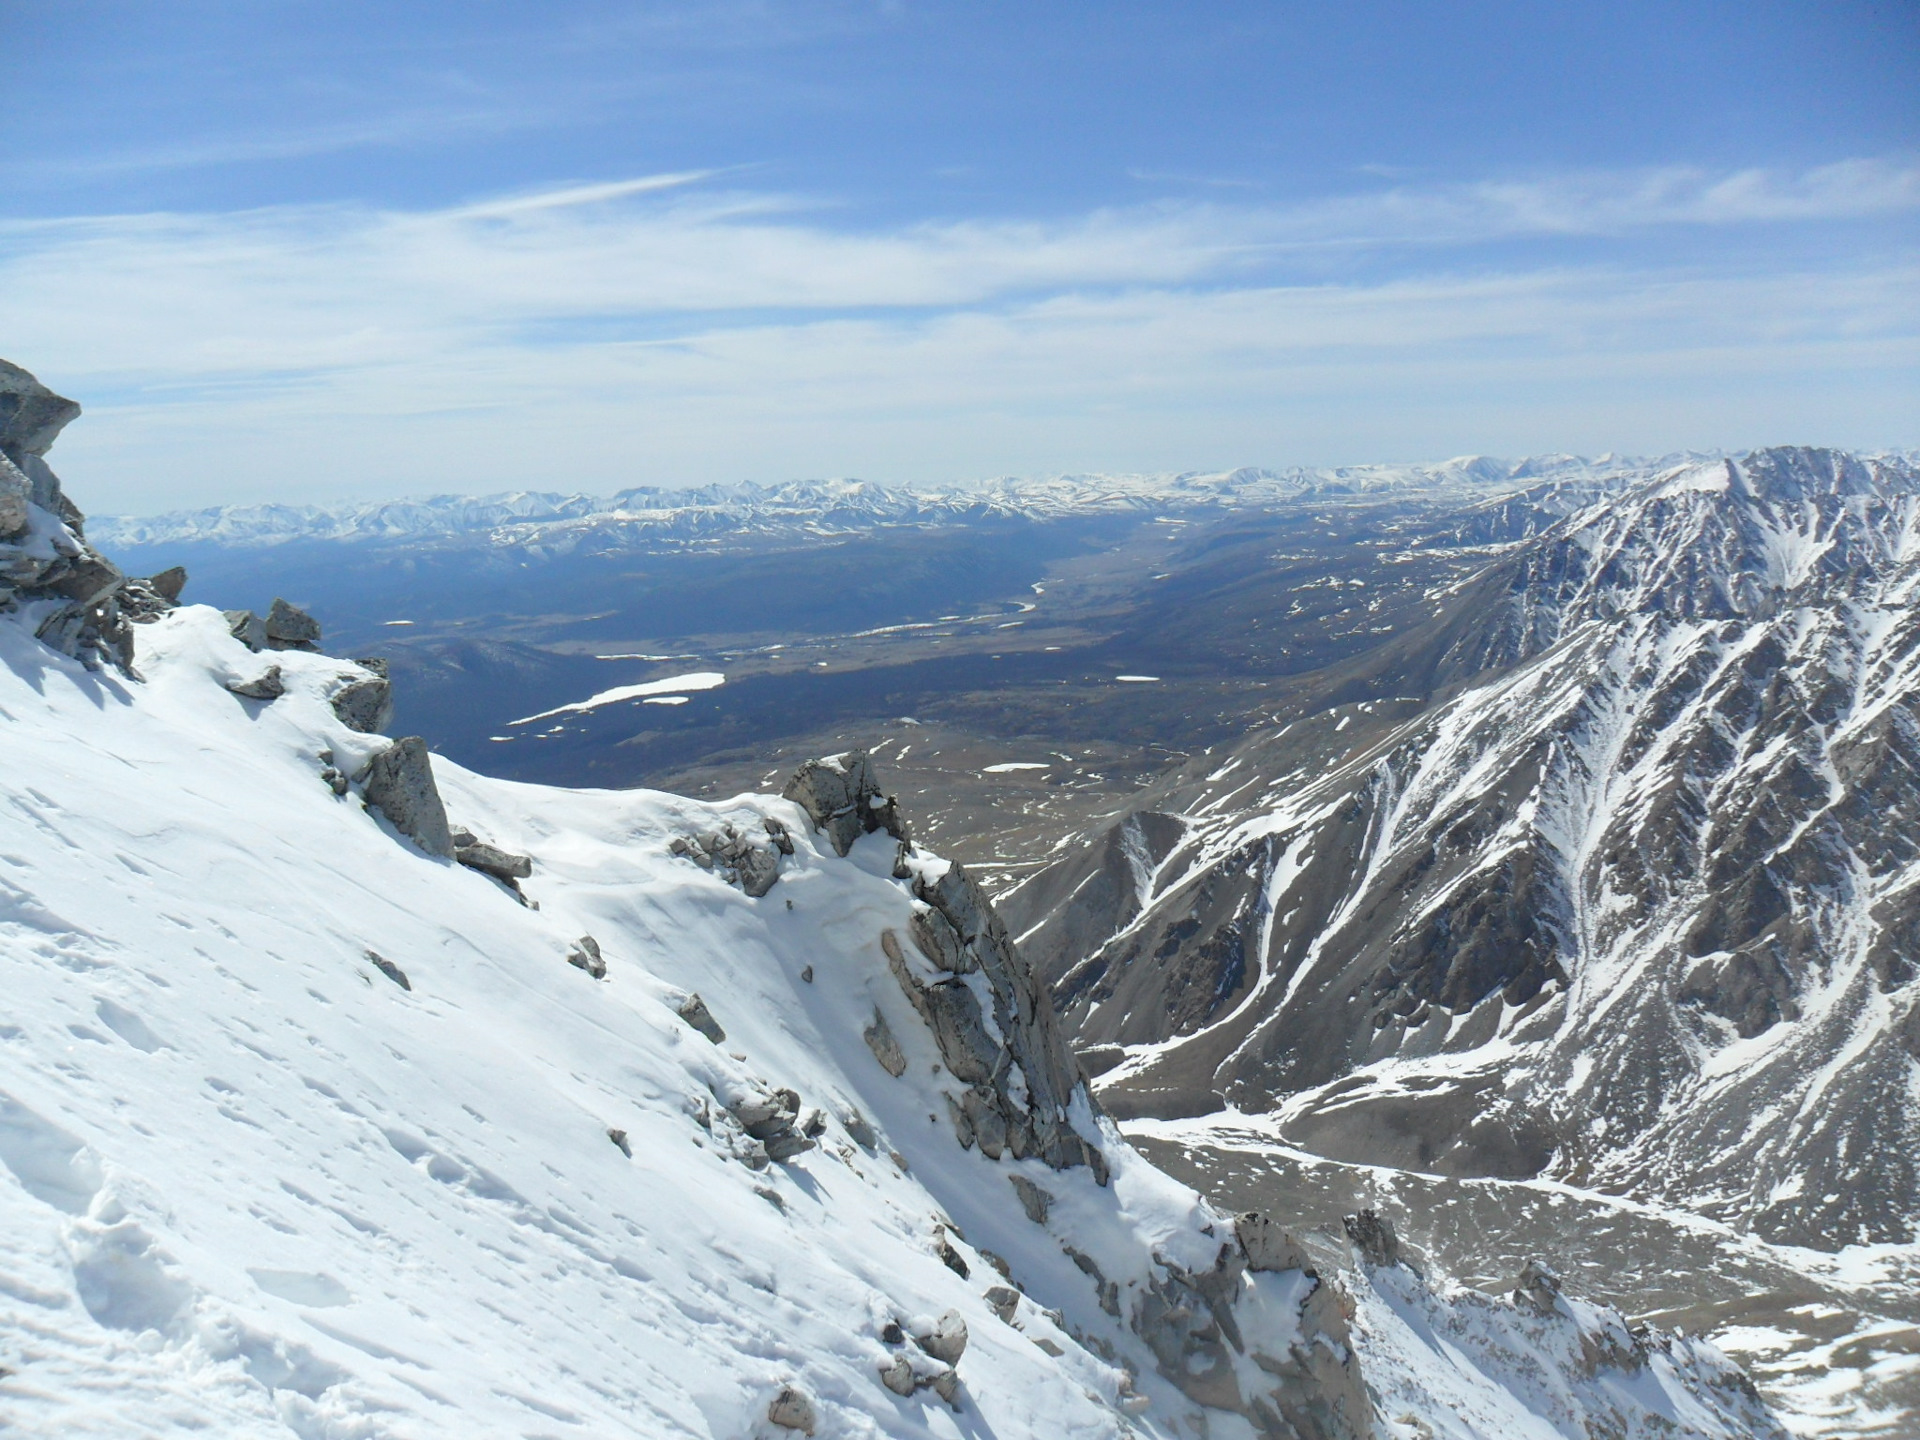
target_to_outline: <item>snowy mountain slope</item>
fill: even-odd
[[[1333,1157],[1452,1174],[1543,1175],[1686,1207],[1778,1241],[1817,1247],[1910,1240],[1920,1222],[1920,929],[1920,624],[1920,473],[1907,461],[1782,449],[1673,470],[1507,548],[1453,597],[1371,692],[1220,756],[1161,807],[1003,901],[1057,980],[1064,1013],[1083,1041],[1126,1043],[1126,1058],[1100,1082],[1110,1102],[1141,1113],[1271,1112],[1288,1141]],[[1456,676],[1450,695],[1404,719],[1389,701],[1414,670]]]
[[[1114,476],[1008,477],[962,488],[921,488],[842,480],[708,486],[681,490],[641,486],[606,497],[527,491],[479,497],[448,495],[327,507],[274,504],[217,507],[146,517],[96,516],[93,536],[105,548],[212,543],[238,549],[314,540],[354,543],[472,544],[521,548],[549,555],[756,536],[794,539],[892,525],[936,525],[994,516],[1037,520],[1171,508],[1217,508],[1388,495],[1481,496],[1555,481],[1609,484],[1652,473],[1668,461],[1548,456],[1511,462],[1471,456],[1435,464]]]
[[[342,666],[321,656],[279,656],[290,691],[274,703],[238,701],[221,684],[260,665],[212,611],[183,609],[142,630],[141,682],[85,671],[4,624],[7,1029],[1,1046],[6,1368],[0,1395],[34,1434],[167,1433],[213,1422],[222,1434],[743,1434],[783,1384],[803,1386],[839,1434],[1150,1434],[1191,1407],[1064,1249],[1082,1250],[1131,1314],[1171,1263],[1207,1274],[1226,1221],[1140,1160],[1089,1111],[1077,1123],[1104,1148],[1112,1179],[960,1150],[944,1113],[937,1047],[889,975],[878,934],[909,931],[913,901],[883,834],[835,858],[794,804],[759,796],[711,807],[648,793],[543,792],[436,766],[451,811],[484,838],[537,856],[533,911],[486,877],[425,855],[317,777],[323,747],[345,764],[383,743],[342,728],[323,698]],[[1571,1301],[1553,1324],[1481,1299],[1442,1300],[1391,1267],[1354,1280],[1364,1371],[1382,1398],[1447,1434],[1583,1434],[1587,1416],[1613,1413],[1638,1434],[1654,1412],[1678,1413],[1700,1435],[1766,1424],[1708,1350],[1638,1344],[1604,1314]],[[968,1320],[961,1414],[882,1387],[883,1325],[954,1308]],[[718,1101],[784,1086],[830,1115],[820,1149],[755,1172],[731,1157]],[[761,901],[668,852],[672,836],[769,815],[793,828],[797,853]],[[1286,1350],[1310,1284],[1296,1271],[1240,1277],[1236,1306],[1250,1346]],[[890,1078],[859,1036],[875,1006],[888,1015],[914,1078]],[[992,1314],[990,1250],[1029,1292],[1011,1327]],[[685,991],[704,994],[728,1038],[716,1048],[673,1013]],[[610,966],[600,983],[563,959],[578,934],[596,935]],[[1023,1215],[1013,1173],[1053,1195],[1046,1227]],[[1543,1344],[1563,1379],[1516,1401]],[[938,1258],[942,1219],[972,1273],[964,1281]],[[1131,1364],[1151,1409],[1128,1417],[1121,1374]],[[1621,1353],[1580,1364],[1584,1336],[1612,1335]],[[400,968],[410,990],[373,968],[369,951]]]
[[[131,666],[82,647],[92,666],[36,639],[37,600],[0,616],[0,956],[8,994],[0,1037],[0,1418],[25,1434],[357,1437],[623,1435],[1175,1436],[1740,1436],[1778,1433],[1742,1375],[1705,1344],[1640,1331],[1536,1277],[1510,1302],[1429,1285],[1395,1259],[1392,1233],[1362,1216],[1351,1229],[1360,1250],[1223,1214],[1143,1161],[1091,1105],[1039,992],[978,892],[955,870],[874,830],[889,810],[863,785],[845,808],[817,803],[861,764],[836,761],[790,792],[709,805],[653,793],[563,791],[491,781],[345,724],[336,702],[366,671],[305,649],[251,650],[215,610],[163,606],[135,615]],[[533,859],[521,892],[448,857],[439,801],[482,843]]]

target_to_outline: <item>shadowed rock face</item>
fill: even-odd
[[[1286,1136],[1326,1155],[1462,1175],[1558,1175],[1593,1186],[1687,1202],[1774,1239],[1817,1245],[1906,1238],[1920,1215],[1920,1117],[1913,1106],[1920,910],[1920,475],[1907,462],[1778,449],[1680,470],[1592,506],[1504,550],[1457,596],[1442,596],[1430,635],[1402,661],[1463,677],[1411,721],[1373,727],[1359,706],[1246,741],[1235,778],[1269,776],[1237,807],[1200,809],[1212,792],[1197,778],[1141,815],[1000,902],[1055,985],[1064,1021],[1082,1044],[1177,1042],[1101,1077],[1102,1101],[1117,1114],[1196,1114],[1222,1105],[1279,1113]]]

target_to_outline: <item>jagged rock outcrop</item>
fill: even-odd
[[[793,775],[783,790],[783,797],[800,804],[828,838],[837,854],[844,856],[860,836],[882,830],[905,843],[910,840],[895,799],[884,795],[874,779],[870,758],[864,750],[806,761]]]
[[[64,426],[80,414],[80,405],[54,393],[22,368],[0,360],[0,609],[29,608],[39,639],[92,667],[105,663],[131,672],[134,655],[133,622],[152,619],[171,608],[179,586],[129,581],[118,568],[85,542],[83,514],[71,503],[44,457]],[[131,585],[127,606],[120,599]]]
[[[1107,1168],[1098,1148],[1077,1131],[1068,1114],[1077,1100],[1088,1121],[1098,1113],[1056,1021],[1051,998],[1023,960],[986,894],[959,863],[923,863],[913,856],[906,827],[895,801],[884,798],[865,751],[805,762],[786,785],[784,795],[804,807],[839,855],[863,835],[883,831],[900,842],[893,874],[908,881],[917,904],[910,927],[918,962],[910,958],[892,929],[879,938],[893,977],[935,1040],[947,1070],[970,1088],[951,1107],[951,1121],[964,1147],[978,1146],[991,1158],[1037,1156],[1056,1169],[1087,1164],[1103,1179]],[[877,1015],[865,1038],[888,1072],[900,1074],[905,1062],[883,1016]]]
[[[453,860],[455,851],[447,816],[433,776],[429,752],[424,738],[403,737],[375,756],[370,763],[363,786],[363,797],[369,808],[378,809],[393,826],[428,854]]]

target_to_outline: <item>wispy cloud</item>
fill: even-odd
[[[327,207],[23,222],[0,227],[0,330],[7,355],[97,404],[61,447],[102,470],[86,493],[134,509],[222,495],[610,484],[857,471],[920,479],[1028,468],[1374,458],[1478,449],[1740,443],[1737,424],[1834,424],[1859,439],[1912,413],[1920,354],[1920,262],[1910,255],[1860,265],[1541,262],[1515,273],[1472,247],[1510,238],[1847,221],[1920,209],[1920,167],[1869,159],[1797,173],[1666,171],[1389,189],[1296,207],[1164,204],[1042,222],[977,220],[863,231],[833,228],[794,199],[717,188],[700,172],[571,185],[425,213]],[[1341,280],[1290,266],[1289,255],[1375,255]]]

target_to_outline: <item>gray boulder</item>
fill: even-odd
[[[178,604],[188,579],[188,572],[182,566],[173,566],[147,578],[145,584],[153,593],[173,606]]]
[[[668,846],[672,854],[691,860],[702,868],[710,871],[718,869],[723,878],[738,885],[751,898],[762,898],[779,879],[778,849],[780,840],[786,839],[784,828],[776,835],[769,831],[774,848],[755,844],[728,824],[721,829],[692,836],[675,837]],[[791,853],[791,842],[788,838],[784,853]]]
[[[706,1004],[696,992],[688,996],[678,1007],[677,1014],[689,1025],[717,1045],[725,1041],[726,1033],[714,1018]]]
[[[1046,1225],[1053,1200],[1051,1193],[1019,1174],[1008,1176],[1024,1212],[1031,1222],[1040,1225]]]
[[[249,610],[229,610],[223,612],[230,634],[251,650],[257,652],[266,648],[267,640],[264,622],[257,614]]]
[[[917,909],[911,916],[909,928],[917,947],[937,968],[957,974],[971,973],[979,968],[978,960],[964,944],[950,922],[935,909]]]
[[[567,956],[568,963],[587,972],[592,978],[603,979],[607,972],[607,966],[595,937],[583,934],[571,947]]]
[[[782,1428],[799,1431],[808,1436],[814,1435],[818,1424],[817,1412],[812,1401],[805,1392],[790,1384],[783,1387],[769,1404],[768,1418],[771,1423]]]
[[[72,503],[43,457],[64,425],[80,413],[80,406],[48,389],[23,369],[0,360],[0,603],[10,599],[60,601],[43,614],[35,634],[42,642],[92,668],[108,663],[131,675],[134,650],[133,629],[120,601],[127,577],[84,542],[84,515]]]
[[[898,1078],[905,1072],[906,1059],[884,1016],[876,1009],[869,1024],[863,1029],[863,1037],[874,1056],[889,1075]]]
[[[393,712],[392,686],[388,679],[379,675],[371,675],[366,678],[350,681],[334,692],[329,701],[337,718],[349,728],[360,733],[380,734],[391,721]]]
[[[735,869],[742,891],[750,897],[759,898],[767,894],[779,878],[778,860],[775,852],[748,845],[736,860]]]
[[[376,952],[368,950],[365,956],[373,966],[394,983],[404,990],[411,991],[410,981],[402,969]]]
[[[476,840],[466,832],[458,832],[453,836],[455,844],[454,858],[462,865],[485,873],[503,881],[513,881],[529,877],[532,872],[532,857],[507,852],[496,847]]]
[[[912,1394],[915,1388],[915,1378],[913,1366],[905,1353],[896,1353],[880,1366],[880,1378],[884,1386],[893,1393],[904,1397]]]
[[[321,634],[321,626],[309,613],[276,596],[264,624],[266,642],[269,648],[318,651]]]
[[[260,701],[271,701],[285,694],[285,686],[280,665],[270,665],[262,674],[249,680],[228,682],[225,688],[238,697]]]
[[[968,1344],[968,1331],[964,1319],[957,1310],[949,1309],[940,1316],[928,1334],[916,1337],[917,1344],[928,1354],[950,1366],[957,1364]]]
[[[367,806],[379,810],[396,829],[410,838],[423,852],[451,860],[455,853],[444,805],[437,789],[425,740],[417,736],[400,738],[371,761],[363,791]]]

